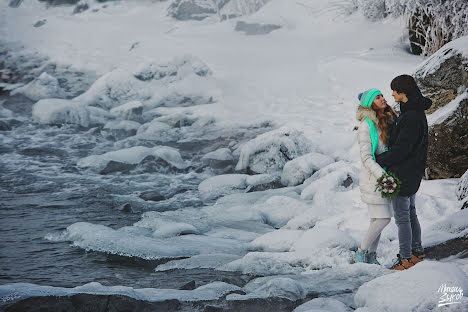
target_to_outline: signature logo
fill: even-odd
[[[463,298],[463,289],[460,287],[449,287],[445,284],[443,284],[439,287],[438,292],[442,294],[438,303],[438,307],[459,303],[461,303],[461,299]]]

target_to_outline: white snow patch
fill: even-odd
[[[314,172],[334,162],[333,158],[317,153],[308,153],[308,154],[301,156],[286,163],[284,167],[282,172],[281,181],[283,185],[292,186],[300,184],[306,179],[310,177]]]

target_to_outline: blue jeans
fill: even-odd
[[[421,241],[421,228],[417,217],[415,205],[415,194],[409,197],[405,196],[397,196],[393,199],[392,204],[393,205],[395,221],[398,228],[399,248],[400,258],[411,258],[412,252],[423,252]]]

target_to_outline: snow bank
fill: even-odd
[[[61,98],[65,96],[64,92],[59,85],[58,79],[54,77],[45,72],[43,72],[40,76],[26,85],[18,88],[12,91],[10,95],[21,94],[25,96],[34,101],[50,98]]]
[[[304,231],[298,230],[292,230],[281,229],[264,234],[252,241],[249,245],[250,250],[266,251],[281,252],[286,252],[290,250],[292,245],[304,234]]]
[[[288,196],[272,196],[262,204],[257,206],[265,223],[269,224],[275,228],[279,228],[285,225],[293,218],[298,215],[302,214],[310,208],[310,206],[302,201],[292,198]]]
[[[164,160],[171,165],[179,169],[184,169],[188,167],[188,165],[181,157],[179,152],[173,148],[165,146],[159,146],[152,148],[141,146],[136,146],[129,148],[105,153],[101,155],[92,155],[81,159],[76,163],[80,167],[89,167],[99,171],[105,168],[106,165],[111,161],[115,161],[128,164],[138,164],[146,157],[150,155],[160,158]]]
[[[276,297],[285,298],[293,301],[304,298],[306,294],[301,284],[291,278],[287,277],[277,277],[267,281],[267,282],[259,287],[254,289],[250,292],[245,295],[231,294],[226,297],[227,300],[247,300],[253,298],[263,298]],[[247,286],[247,291],[249,291]]]
[[[310,177],[314,172],[334,162],[333,158],[317,153],[308,153],[308,154],[301,156],[286,163],[284,167],[282,172],[281,181],[283,185],[292,186],[300,184],[306,179]]]
[[[249,169],[257,173],[277,172],[282,169],[287,162],[311,151],[311,142],[299,131],[286,127],[281,128],[265,133],[246,143],[241,148],[239,161],[235,170],[244,170]]]
[[[375,279],[362,285],[359,289],[355,296],[356,307],[362,308],[355,311],[383,310],[388,311],[432,311],[439,310],[438,304],[443,298],[443,294],[440,290],[444,285],[448,287],[459,287],[464,290],[468,289],[468,275],[454,264],[426,260],[418,264],[411,269],[386,275]],[[468,298],[463,296],[460,300],[453,300],[462,302],[449,306],[449,311],[465,311],[468,306]]]
[[[436,222],[428,229],[427,234],[423,235],[424,239],[425,245],[429,246],[438,244],[450,239],[461,237],[468,235],[468,209],[464,209],[447,216],[441,220]]]
[[[161,106],[188,106],[211,103],[220,95],[211,72],[207,66],[198,58],[191,56],[177,57],[171,62],[160,64],[150,62],[139,65],[133,72],[118,68],[102,76],[83,94],[75,99],[88,105],[98,106],[107,109],[112,109],[130,102],[140,101],[146,110]]]
[[[77,294],[110,295],[121,295],[130,297],[138,300],[142,300],[152,302],[158,302],[168,300],[191,301],[216,300],[233,291],[240,290],[237,286],[221,282],[216,282],[204,285],[192,290],[163,289],[147,288],[137,289],[125,286],[105,286],[95,282],[72,288],[67,288],[47,286],[43,286],[26,283],[20,283],[0,285],[0,297],[5,298],[10,297],[16,300],[20,300],[31,297],[52,296],[71,296]]]
[[[336,163],[333,163],[323,168],[318,171],[303,183],[304,188],[301,194],[301,199],[313,199],[316,194],[331,191],[342,191],[346,189],[345,182],[347,179],[351,178],[353,182],[357,184],[359,173],[359,169],[355,166],[341,161]]]

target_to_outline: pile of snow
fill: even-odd
[[[460,292],[447,292],[447,296],[443,290],[444,286],[451,287],[457,287],[463,290],[468,289],[468,275],[459,268],[455,264],[438,262],[427,260],[418,264],[411,269],[386,275],[375,279],[361,286],[355,296],[355,302],[358,309],[355,311],[373,311],[377,310],[394,311],[436,311],[440,309],[438,305],[448,304],[451,311],[465,311],[468,304],[468,298],[462,294],[450,302],[449,300],[443,301],[451,295],[460,295]]]
[[[280,171],[287,162],[311,151],[312,145],[310,141],[306,138],[302,132],[286,127],[281,128],[265,133],[246,143],[241,148],[239,161],[235,170],[244,170],[249,169],[256,173],[271,173]]]
[[[241,289],[237,286],[221,282],[215,282],[201,286],[193,290],[161,289],[150,288],[142,289],[137,289],[125,286],[104,286],[97,282],[93,282],[84,285],[71,288],[44,286],[26,283],[19,283],[4,285],[0,285],[0,298],[12,298],[12,300],[22,300],[31,297],[54,296],[70,296],[78,294],[107,295],[118,295],[127,296],[138,300],[142,300],[152,302],[159,302],[169,300],[189,301],[216,300],[232,292]]]
[[[215,199],[221,196],[235,193],[248,191],[249,187],[270,183],[278,180],[278,176],[266,174],[254,175],[252,176],[244,174],[227,174],[223,175],[219,175],[211,177],[201,182],[198,188],[201,197],[203,201],[207,201]]]
[[[142,146],[134,146],[134,147],[105,153],[101,155],[92,155],[81,159],[76,163],[80,167],[89,167],[99,171],[105,168],[110,161],[114,161],[127,164],[138,164],[146,157],[151,155],[164,160],[169,164],[179,169],[184,169],[188,167],[188,165],[182,158],[177,150],[173,148],[165,146],[157,146],[153,148],[150,148]]]
[[[358,182],[359,170],[356,166],[341,161],[333,163],[321,169],[315,173],[302,184],[303,189],[301,195],[301,199],[312,199],[319,193],[325,193],[333,191],[333,192],[346,190],[347,186],[345,185],[345,181],[350,180],[355,184]]]
[[[10,95],[21,94],[25,96],[34,101],[50,98],[61,98],[65,96],[64,92],[61,88],[57,79],[44,71],[40,76],[32,81],[26,85],[18,88],[12,91]]]
[[[283,169],[281,180],[282,184],[288,186],[292,186],[297,185],[303,183],[305,179],[309,178],[314,172],[334,162],[333,158],[317,153],[308,153],[308,154],[301,156],[286,163]]]

